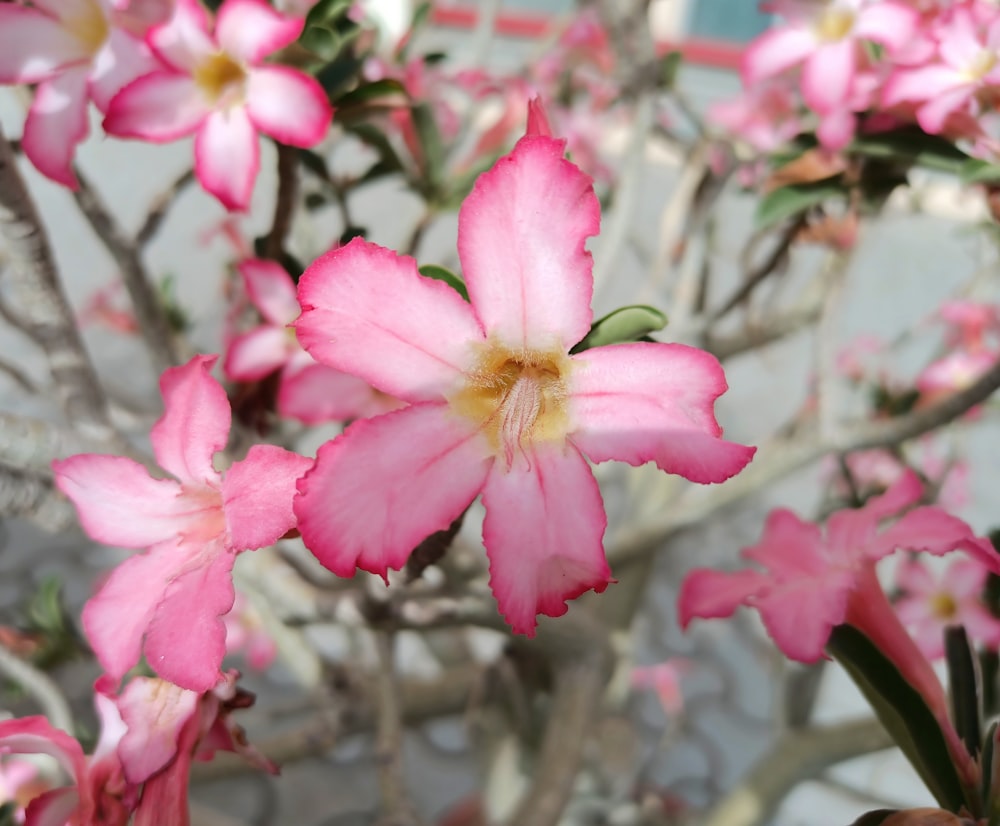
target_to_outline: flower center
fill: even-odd
[[[819,39],[828,42],[835,42],[844,38],[853,28],[855,21],[855,15],[852,10],[843,8],[833,7],[825,10],[820,16],[815,28],[816,33]]]
[[[85,7],[78,16],[68,18],[64,21],[66,26],[73,36],[83,43],[88,52],[94,54],[103,46],[110,32],[108,23],[98,3],[91,1],[84,3]]]
[[[565,401],[567,394],[566,379],[571,366],[568,356],[560,350],[546,351],[535,350],[515,351],[496,343],[489,343],[485,347],[479,360],[461,390],[450,399],[452,410],[480,424],[494,452],[505,459],[509,471],[517,453],[533,442],[560,440],[565,437],[569,425]]]
[[[998,57],[996,53],[989,49],[983,49],[978,52],[976,56],[966,69],[965,73],[969,80],[974,81],[982,80],[997,64]]]
[[[957,612],[957,605],[955,599],[949,593],[938,593],[932,597],[930,601],[932,614],[939,620],[950,620],[954,618]]]
[[[194,70],[194,81],[211,104],[227,106],[240,102],[243,96],[246,74],[244,67],[224,52],[219,52],[205,60]]]
[[[181,498],[187,507],[184,514],[188,519],[183,533],[186,540],[206,542],[226,536],[227,531],[221,490],[207,485],[185,485],[182,489]]]

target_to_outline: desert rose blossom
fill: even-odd
[[[598,233],[600,214],[591,179],[563,157],[564,142],[545,135],[537,111],[529,121],[529,134],[477,181],[459,213],[458,250],[470,299],[468,303],[446,284],[420,276],[415,260],[358,239],[319,258],[301,277],[298,293],[303,312],[296,324],[301,343],[318,361],[360,376],[377,388],[410,403],[410,407],[349,425],[344,435],[320,447],[315,468],[301,480],[295,507],[304,541],[321,563],[339,575],[352,576],[357,568],[383,575],[404,565],[411,551],[428,535],[448,527],[481,492],[486,512],[482,533],[490,562],[490,583],[504,617],[517,633],[533,634],[537,613],[559,616],[567,610],[565,601],[591,589],[602,591],[611,580],[601,541],[607,521],[600,493],[587,461],[618,459],[638,466],[652,460],[662,469],[701,483],[721,482],[743,469],[755,449],[723,440],[712,406],[727,385],[719,362],[707,352],[679,344],[635,343],[568,352],[591,329],[592,261],[585,239]]]
[[[172,0],[143,0],[141,16],[133,13],[127,0],[39,0],[30,6],[12,3],[0,3],[0,84],[37,84],[23,132],[22,146],[26,156],[40,172],[58,183],[76,189],[77,183],[72,167],[76,147],[88,135],[88,105],[91,100],[104,112],[115,94],[130,81],[157,67],[157,63],[141,39],[144,22],[168,17]]]
[[[166,67],[143,76],[124,88],[112,101],[103,125],[108,134],[162,143],[195,133],[195,172],[203,188],[230,210],[245,210],[249,204],[259,165],[259,131],[286,145],[311,148],[325,136],[333,111],[318,81],[288,66],[262,63],[265,57],[297,40],[304,20],[282,16],[262,0],[227,0],[220,6],[213,26],[208,13],[197,0],[177,0],[173,18],[149,31],[147,42]]]
[[[292,324],[300,313],[295,284],[287,272],[275,262],[259,259],[246,259],[237,266],[249,298],[264,320],[261,325],[231,339],[224,362],[224,371],[229,379],[237,381],[258,381],[277,370],[281,371],[277,402],[278,414],[313,425],[328,421],[348,421],[390,411],[401,406],[402,402],[377,391],[360,378],[316,362],[299,344]]]
[[[143,466],[127,457],[91,454],[78,455],[53,463],[57,487],[73,501],[85,532],[96,541],[123,547],[149,549],[119,565],[83,610],[83,626],[100,664],[118,682],[144,652],[151,668],[164,679],[195,691],[208,691],[218,683],[225,646],[224,616],[235,602],[231,571],[237,553],[270,545],[295,525],[291,502],[297,479],[312,462],[274,445],[257,445],[223,474],[214,468],[214,455],[225,448],[232,415],[224,390],[209,374],[216,356],[196,356],[188,364],[165,371],[160,381],[166,411],[150,433],[154,454],[160,466],[174,478],[152,478]]]
[[[63,826],[67,824],[99,824],[103,826],[126,826],[138,798],[138,788],[125,779],[116,747],[126,730],[114,700],[107,692],[102,678],[95,687],[95,703],[101,727],[99,740],[92,755],[86,756],[78,741],[65,732],[52,726],[44,716],[36,716],[0,721],[0,754],[46,754],[54,758],[72,780],[72,785],[49,790],[33,798],[26,806],[24,823],[28,826]]]
[[[744,54],[742,70],[743,84],[747,88],[801,65],[801,91],[806,104],[820,115],[842,110],[851,95],[856,75],[863,64],[863,41],[873,41],[883,46],[889,54],[906,45],[918,21],[917,13],[910,7],[892,0],[829,0],[819,3],[806,0],[777,0],[769,6],[787,20],[754,39]]]
[[[847,623],[862,631],[920,693],[942,727],[961,772],[967,770],[969,758],[951,724],[945,693],[931,666],[902,625],[877,579],[875,563],[900,548],[940,555],[960,549],[989,570],[1000,573],[1000,558],[988,540],[976,537],[968,525],[935,506],[915,507],[882,531],[879,524],[919,502],[923,487],[914,472],[908,470],[887,492],[868,501],[863,508],[838,511],[829,517],[825,531],[783,508],[771,511],[759,543],[743,550],[741,555],[761,567],[729,572],[698,568],[685,578],[678,599],[678,614],[684,628],[695,618],[729,617],[740,604],[756,608],[773,642],[789,658],[807,663],[819,660],[834,626]]]
[[[911,632],[917,644],[926,657],[933,660],[945,656],[944,637],[946,627],[963,625],[970,640],[994,649],[1000,646],[1000,620],[989,611],[983,600],[983,593],[990,570],[975,559],[960,559],[952,562],[942,574],[936,575],[917,559],[910,559],[901,564],[896,573],[896,582],[904,594],[895,601],[895,609],[902,622]]]

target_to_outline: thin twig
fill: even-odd
[[[135,236],[135,244],[140,250],[144,247],[155,237],[167,215],[170,208],[179,196],[194,179],[194,169],[188,169],[154,200],[143,224]]]
[[[281,143],[276,143],[277,158],[278,187],[271,227],[264,244],[264,257],[276,260],[280,260],[284,247],[285,241],[290,230],[299,191],[299,157],[297,149]]]
[[[32,698],[52,725],[71,734],[74,732],[74,718],[67,700],[58,686],[48,675],[28,662],[18,657],[4,646],[0,644],[0,673],[16,683]]]
[[[30,472],[0,464],[0,517],[25,517],[43,529],[53,533],[64,531],[70,528],[76,521],[76,515],[70,502],[57,492],[48,474]]]
[[[0,233],[7,245],[7,263],[2,281],[7,289],[6,310],[17,317],[19,326],[44,350],[67,419],[95,436],[112,440],[116,435],[108,417],[106,402],[93,367],[85,350],[68,301],[62,289],[49,243],[38,213],[17,168],[16,161],[9,144],[0,129]]]

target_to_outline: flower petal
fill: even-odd
[[[365,379],[376,388],[407,401],[436,401],[457,387],[475,357],[471,345],[485,340],[470,306],[447,284],[420,276],[413,259],[356,238],[345,246],[328,252],[308,267],[299,282],[299,299],[304,311],[295,324],[300,343],[318,361]]]
[[[708,569],[695,569],[686,575],[680,589],[677,602],[678,617],[681,627],[686,628],[694,618],[721,618],[731,616],[739,605],[748,603],[749,598],[763,591],[771,581],[762,573],[748,569],[732,572],[727,572]]]
[[[205,190],[216,197],[229,211],[243,211],[248,208],[259,167],[259,139],[245,109],[240,107],[233,107],[226,110],[212,112],[198,130],[195,142],[195,163],[196,175]]]
[[[968,524],[936,506],[926,506],[917,508],[909,512],[893,525],[883,532],[870,544],[868,552],[872,559],[879,559],[899,549],[922,551],[935,555],[942,555],[958,549],[967,549],[983,564],[996,574],[1000,574],[1000,555],[993,551],[987,540],[977,538]]]
[[[216,17],[215,36],[223,50],[241,61],[256,64],[268,55],[293,43],[303,31],[304,19],[287,17],[279,13],[261,0],[226,0],[219,9]]]
[[[471,302],[486,331],[509,347],[547,350],[558,345],[567,350],[586,335],[592,321],[591,300],[593,291],[592,256],[585,248],[586,239],[599,232],[600,209],[591,178],[563,157],[565,142],[541,135],[521,138],[512,153],[499,159],[491,170],[481,175],[459,211],[458,250]]]
[[[287,66],[262,66],[251,71],[247,80],[246,104],[249,117],[255,128],[284,144],[301,147],[311,147],[323,140],[331,121],[333,110],[321,85],[313,78]]]
[[[63,826],[67,823],[72,822],[74,814],[78,816],[81,802],[79,789],[73,787],[66,787],[49,790],[34,798],[25,809],[25,826]]]
[[[108,134],[119,137],[140,139],[155,142],[168,142],[195,132],[211,111],[200,95],[193,79],[187,76],[164,71],[156,71],[137,79],[122,89],[109,103],[103,127]]]
[[[565,602],[591,590],[601,593],[612,580],[601,540],[608,521],[599,489],[585,458],[571,445],[547,443],[528,446],[508,471],[503,463],[495,463],[483,489],[483,501],[486,511],[482,534],[490,562],[490,583],[501,613],[514,632],[534,636],[537,614],[559,617],[569,609]]]
[[[199,701],[199,695],[157,678],[138,676],[130,680],[119,697],[117,705],[127,729],[118,746],[118,753],[125,776],[129,783],[140,784],[165,767],[176,754],[181,731],[186,722],[196,713]]]
[[[737,473],[753,458],[755,448],[724,441],[713,411],[714,400],[726,390],[725,376],[716,358],[702,350],[678,344],[636,343],[594,348],[573,357],[574,370],[570,373],[569,402],[573,430],[569,438],[595,463],[615,459],[638,465],[652,460],[662,469],[700,483],[721,482]]]
[[[276,262],[263,259],[247,259],[240,262],[237,267],[251,301],[265,319],[274,325],[282,327],[291,323],[300,313],[295,284],[287,271]]]
[[[89,130],[88,116],[87,67],[78,67],[64,72],[55,78],[42,82],[37,88],[24,128],[22,143],[25,154],[38,170],[51,179],[74,190],[78,186],[72,167],[76,147],[86,136]]]
[[[224,508],[231,548],[237,551],[260,548],[273,544],[296,524],[291,502],[296,493],[296,482],[313,464],[312,460],[273,445],[254,445],[244,459],[233,464],[226,473],[222,485]]]
[[[116,27],[112,29],[103,48],[95,55],[89,77],[91,97],[100,110],[106,113],[111,101],[118,92],[139,77],[157,70],[161,67],[144,42],[128,34]]]
[[[855,56],[856,42],[849,37],[839,41],[822,45],[813,52],[804,63],[801,80],[801,87],[803,98],[809,107],[822,115],[843,107],[848,97],[855,72]]]
[[[749,89],[754,87],[762,81],[786,70],[805,60],[817,48],[817,40],[808,27],[790,26],[770,29],[753,40],[743,53],[741,72],[744,87]]]
[[[223,369],[227,378],[237,381],[258,381],[285,365],[289,357],[288,337],[285,329],[270,325],[263,325],[235,338],[230,342],[225,358]]]
[[[160,603],[156,606],[146,633],[144,649],[149,666],[162,678],[181,687],[202,693],[212,689],[221,678],[220,668],[225,652],[225,625],[222,617],[232,609],[235,598],[231,572],[236,555],[220,547],[203,548],[200,559],[169,581]]]
[[[78,780],[85,774],[85,758],[79,742],[63,730],[56,728],[43,716],[38,715],[17,719],[0,720],[0,753],[29,754],[45,754],[55,758],[68,774]]]
[[[208,13],[198,0],[176,0],[172,17],[161,25],[153,27],[147,35],[147,41],[156,54],[169,66],[181,72],[191,72],[206,58],[218,52],[218,48],[209,34],[210,21]]]
[[[225,448],[231,424],[230,406],[224,390],[209,374],[217,356],[198,355],[184,365],[168,369],[161,375],[160,386],[166,411],[152,428],[151,437],[154,453],[160,465],[183,482],[218,483],[219,475],[213,465],[214,455]]]
[[[87,46],[56,20],[32,8],[11,4],[0,4],[0,84],[20,84],[37,83],[49,78],[66,67],[78,63],[86,63],[90,56]]]
[[[142,639],[168,585],[198,553],[198,548],[175,541],[155,545],[148,552],[130,557],[113,570],[97,594],[85,604],[82,614],[82,622],[88,640],[102,666],[116,683],[138,662],[142,648]]]
[[[802,520],[790,510],[778,508],[768,514],[761,538],[757,544],[743,549],[742,556],[766,568],[772,579],[793,579],[801,577],[821,576],[831,568],[833,561],[829,557],[821,531],[817,525]]]
[[[300,369],[283,373],[277,399],[277,410],[282,417],[292,418],[311,425],[331,421],[348,421],[382,414],[403,406],[401,402],[376,390],[362,379],[325,365],[314,363]]]
[[[832,570],[821,576],[796,578],[772,587],[754,600],[768,633],[781,651],[790,658],[802,662],[814,662],[820,659],[833,627],[845,621],[848,599],[853,582],[849,571]]]
[[[181,490],[176,481],[152,479],[144,467],[131,459],[124,457],[93,454],[83,454],[52,462],[56,486],[75,504],[83,530],[95,541],[127,548],[142,548],[165,541],[177,535],[182,526],[184,506],[179,497]]]
[[[340,576],[352,576],[357,568],[385,576],[389,569],[401,569],[414,548],[430,534],[448,528],[482,489],[491,461],[487,442],[464,422],[452,416],[444,404],[420,404],[375,418],[354,422],[342,436],[320,447],[314,468],[301,478],[294,506],[304,543],[324,566]]]

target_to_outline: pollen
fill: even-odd
[[[938,593],[931,598],[930,605],[933,616],[940,620],[951,620],[957,615],[958,606],[952,595],[947,593]]]
[[[200,63],[194,71],[194,79],[198,87],[212,105],[228,105],[242,100],[246,77],[246,72],[242,65],[224,52],[218,52]]]
[[[819,39],[826,42],[838,42],[848,35],[855,23],[855,14],[851,9],[832,7],[827,9],[820,15],[815,31]]]
[[[75,38],[83,43],[88,52],[93,55],[103,46],[109,35],[110,31],[107,20],[100,7],[94,0],[82,4],[84,7],[80,14],[66,20],[65,25]]]
[[[568,432],[567,397],[567,377],[573,363],[563,351],[513,350],[495,342],[486,345],[463,387],[449,400],[453,411],[480,424],[494,453],[504,460],[509,471],[516,456],[532,444],[543,441],[562,441]]]

